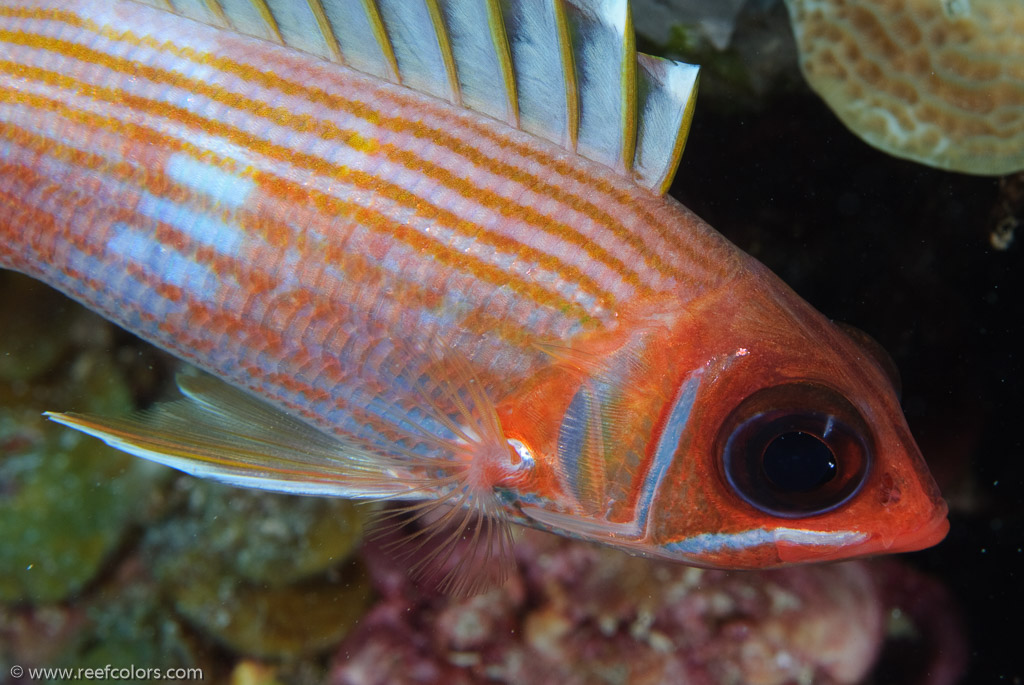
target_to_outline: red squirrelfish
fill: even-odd
[[[664,192],[674,173],[692,113],[697,68],[636,53],[627,0],[11,0],[0,5],[0,265],[40,279],[210,374],[180,376],[181,398],[126,419],[55,413],[49,417],[142,457],[228,483],[291,493],[423,501],[420,544],[427,554],[444,554],[461,538],[475,540],[464,568],[507,553],[511,521],[648,555],[709,567],[756,568],[923,548],[943,539],[947,511],[905,422],[883,356],[863,337],[839,328]]]

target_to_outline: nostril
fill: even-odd
[[[882,475],[879,493],[880,503],[884,506],[891,506],[897,504],[901,499],[902,494],[900,488],[891,474],[888,472]]]

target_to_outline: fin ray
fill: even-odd
[[[393,483],[380,482],[380,455],[357,443],[332,438],[222,382],[211,378],[182,376],[178,381],[186,398],[157,405],[152,409],[122,418],[47,412],[47,418],[96,437],[116,448],[194,475],[232,484],[290,493],[338,496],[357,498],[396,496],[410,490],[410,485],[396,478]]]
[[[441,591],[458,596],[474,595],[490,587],[502,585],[508,578],[509,570],[514,563],[512,526],[494,498],[474,497],[471,492],[462,492],[458,497],[445,501],[434,500],[410,503],[378,514],[372,535],[381,537],[410,523],[419,526],[414,532],[398,536],[384,547],[410,563],[409,570],[415,577],[436,583]]]
[[[330,59],[340,64],[344,64],[345,62],[341,49],[329,17],[328,17],[321,0],[306,0],[315,20],[330,55]]]
[[[216,2],[220,9],[219,15],[227,28],[262,39],[280,43],[282,40],[274,24],[268,22],[272,22],[272,17],[265,5],[261,6],[251,0],[207,0]],[[188,16],[192,16],[184,12],[179,12]]]
[[[576,85],[567,25],[560,0],[523,0],[517,1],[503,0],[501,6],[517,89],[520,124],[522,130],[535,134],[569,150],[575,151],[578,122],[578,107],[576,101]]]
[[[360,71],[394,83],[401,83],[398,67],[392,46],[386,32],[378,10],[373,0],[319,0],[326,18],[333,31],[334,39],[337,43],[345,64]]]

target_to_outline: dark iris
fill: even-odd
[[[836,508],[856,494],[866,478],[871,462],[871,436],[866,424],[853,406],[834,390],[810,383],[792,383],[761,390],[740,403],[723,425],[719,437],[719,452],[725,477],[735,493],[746,502],[760,510],[780,517],[800,517],[816,515]]]
[[[801,492],[811,492],[828,482],[836,475],[837,465],[835,457],[828,446],[815,436],[804,432],[794,431],[779,435],[769,443],[764,452],[762,463],[765,475],[774,486],[784,491]]]

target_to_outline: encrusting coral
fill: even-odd
[[[846,125],[868,143],[888,153],[939,168],[981,175],[1001,175],[1024,169],[1024,40],[1024,2],[1002,0],[873,0],[853,3],[845,0],[786,0],[800,53],[801,68],[810,85]]]

